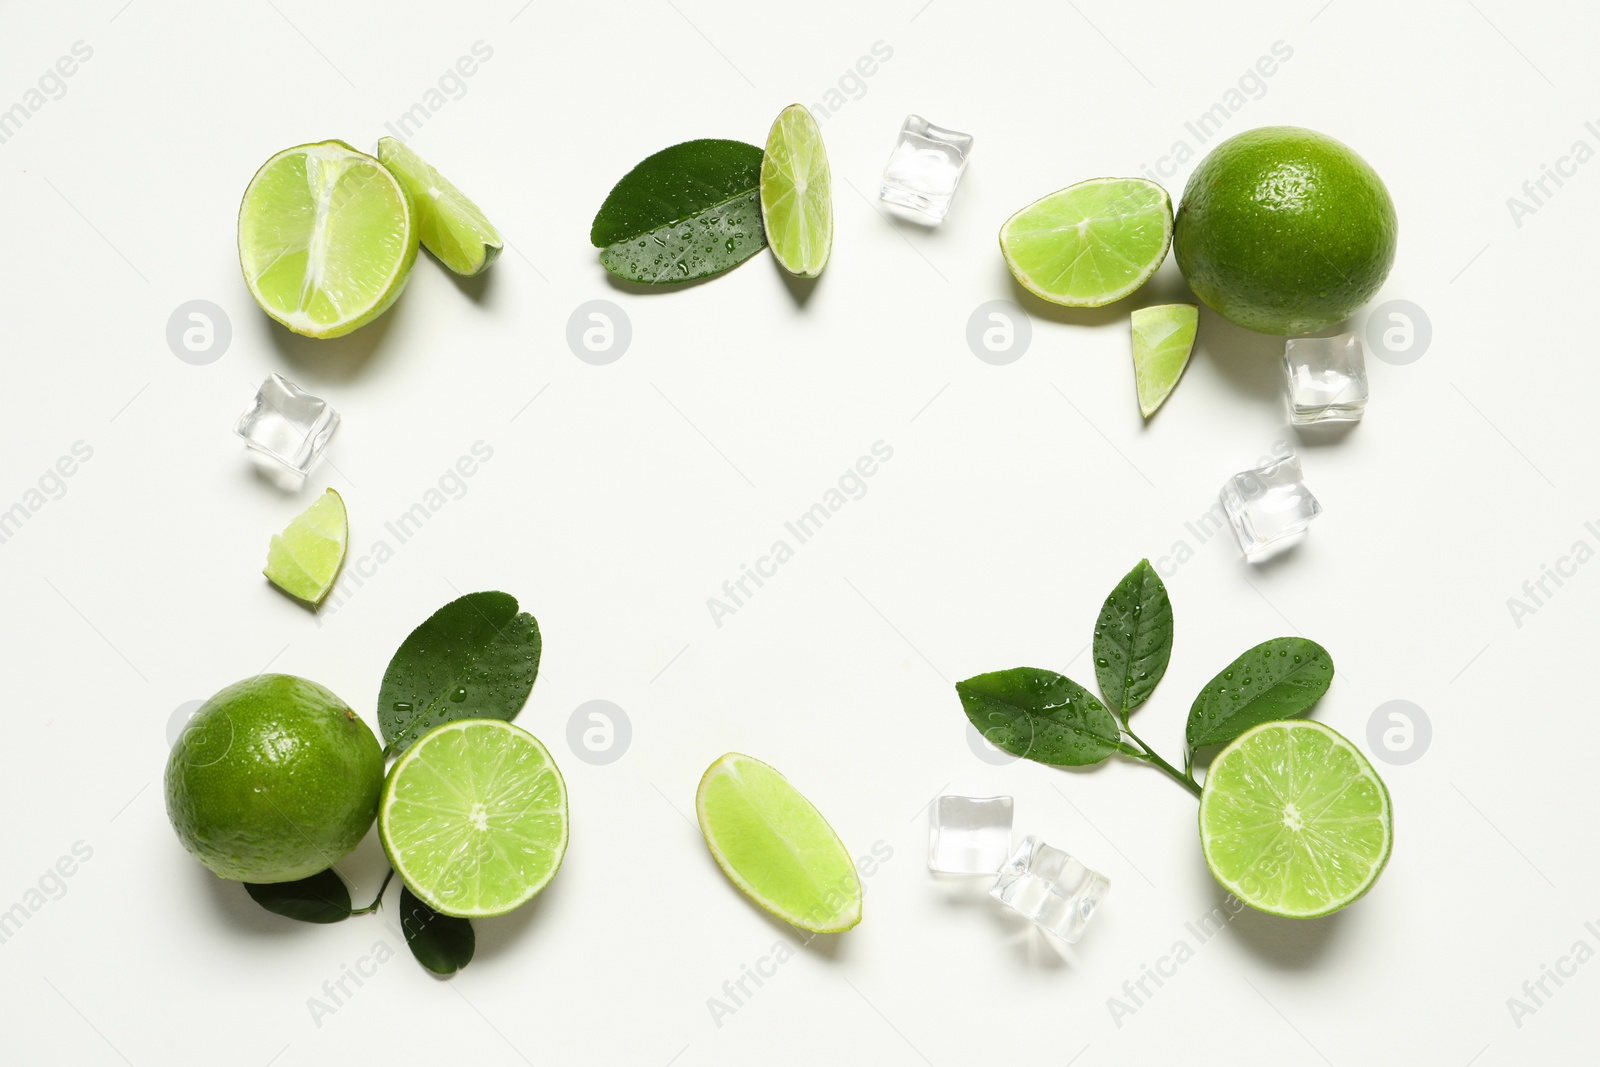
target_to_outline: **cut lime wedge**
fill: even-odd
[[[800,928],[825,934],[854,928],[861,920],[862,889],[852,858],[822,815],[771,766],[745,755],[730,752],[713,763],[703,775],[696,798],[698,821],[714,859],[738,888],[764,909]]]
[[[390,862],[412,893],[440,914],[472,918],[505,914],[531,899],[549,882],[560,866],[568,843],[568,810],[565,783],[545,746],[525,731],[501,720],[463,719],[436,727],[411,746],[390,770],[380,798],[378,818],[380,836]]]
[[[1046,196],[1013,215],[1000,229],[1000,244],[1008,266],[1021,285],[1044,300],[1071,307],[1098,307],[1125,297],[1141,287],[1165,259],[1172,238],[1172,212],[1169,195],[1157,184],[1138,178],[1102,178],[1076,184]]]
[[[771,127],[761,166],[759,189],[763,221],[769,246],[780,265],[788,272],[806,278],[819,276],[830,255],[833,233],[833,213],[830,170],[819,127],[808,109],[797,103],[784,109]]]
[[[382,137],[378,143],[378,158],[404,185],[416,208],[421,244],[450,270],[460,275],[471,276],[482,272],[500,255],[503,245],[501,236],[477,205],[406,145],[392,137]]]
[[[313,605],[320,604],[334,584],[347,549],[348,525],[346,508],[339,494],[331,488],[271,540],[264,575],[286,593]]]
[[[1260,910],[1285,917],[1310,918],[1337,911],[1364,895],[1383,870],[1392,849],[1392,815],[1388,791],[1366,758],[1343,735],[1310,719],[1267,722],[1240,735],[1216,757],[1206,778],[1199,811],[1201,840],[1207,862],[1216,879],[1239,899]]]
[[[1171,393],[1189,360],[1197,332],[1198,306],[1189,304],[1169,304],[1136,309],[1131,316],[1133,354],[1138,400],[1143,417],[1149,418]]]

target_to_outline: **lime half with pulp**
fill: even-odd
[[[1079,183],[1048,195],[1014,214],[1000,229],[1000,245],[1009,268],[1022,286],[1044,300],[1071,307],[1098,307],[1127,296],[1144,284],[1165,259],[1172,237],[1172,211],[1169,195],[1157,184],[1138,178],[1101,178]]]
[[[736,886],[764,909],[800,928],[829,934],[849,929],[861,922],[862,888],[853,860],[834,831],[814,806],[771,766],[745,755],[730,752],[713,763],[703,775],[696,798],[697,818],[713,857]]]
[[[500,234],[477,205],[415,152],[394,137],[383,137],[378,142],[378,159],[396,175],[409,193],[416,208],[421,244],[451,271],[464,276],[481,274],[499,255],[504,245]]]
[[[1189,360],[1197,333],[1198,306],[1189,304],[1169,304],[1136,309],[1131,316],[1132,340],[1137,393],[1141,412],[1147,419],[1160,407],[1176,385]]]
[[[1206,778],[1199,811],[1201,840],[1207,862],[1216,879],[1239,899],[1260,910],[1284,917],[1312,918],[1340,910],[1366,893],[1384,868],[1392,847],[1392,815],[1388,791],[1366,758],[1344,736],[1316,721],[1291,720],[1262,723],[1239,736],[1216,757]]]
[[[418,898],[440,914],[472,918],[500,915],[515,909],[541,891],[560,867],[568,842],[568,807],[564,780],[545,746],[525,731],[501,720],[469,719],[446,723],[428,732],[402,755],[391,770],[382,790],[378,815],[380,837],[395,871]]]
[[[786,107],[771,127],[762,162],[759,185],[760,200],[767,241],[781,267],[797,276],[811,278],[820,274],[830,255],[833,233],[833,212],[830,170],[820,130],[809,109],[797,104]]]
[[[333,586],[346,552],[348,536],[347,514],[341,496],[331,487],[280,533],[272,537],[264,574],[272,583],[290,595],[313,605],[320,604]]]
[[[241,204],[238,222],[238,247],[243,275],[253,297],[267,314],[297,334],[330,339],[350,332],[382,314],[401,293],[417,254],[418,235],[409,198],[394,175],[377,160],[338,140],[289,148],[268,160],[251,180]]]

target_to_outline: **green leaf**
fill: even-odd
[[[1054,672],[1035,668],[1018,668],[976,676],[955,684],[969,721],[991,743],[1012,754],[1050,765],[1075,766],[1091,765],[1122,749],[1119,726],[1110,711],[1093,695],[1073,681]]]
[[[324,924],[341,921],[351,915],[352,907],[348,889],[335,872],[330,869],[297,881],[265,884],[245,883],[245,889],[256,902],[268,911],[299,921]]]
[[[608,271],[626,280],[648,284],[685,282],[729,270],[767,245],[758,201],[762,148],[738,141],[705,138],[675,145],[646,158],[620,180],[605,199],[591,226],[591,242],[602,249],[600,261]]]
[[[1168,667],[1173,639],[1173,615],[1167,591],[1156,571],[1146,558],[1125,576],[1105,601],[1095,627],[1093,647],[1099,691],[1108,703],[1125,715],[1146,702]]]
[[[1334,672],[1331,657],[1321,645],[1300,637],[1283,637],[1263,642],[1243,654],[1208,683],[1193,703],[1186,725],[1186,741],[1190,752],[1206,746],[1226,743],[1260,723],[1295,717],[1312,707],[1330,687]]]
[[[400,892],[401,921],[405,938],[412,953],[424,967],[436,974],[449,975],[465,967],[473,958],[475,947],[475,934],[469,919],[442,915],[432,910],[403,885]]]
[[[513,719],[526,702],[537,675],[542,643],[536,619],[526,612],[519,613],[517,600],[507,593],[490,591],[468,594],[444,606],[409,634],[388,664],[380,689],[378,713],[380,728],[390,754],[399,755],[429,729],[446,722],[467,718]]]

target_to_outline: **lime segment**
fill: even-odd
[[[280,533],[272,536],[264,574],[271,582],[290,595],[314,605],[320,604],[332,587],[346,553],[348,534],[347,513],[340,494],[330,488]]]
[[[760,172],[760,200],[767,241],[780,265],[788,272],[805,278],[819,276],[830,255],[833,232],[833,213],[830,170],[819,127],[808,109],[797,103],[784,109],[770,129]]]
[[[245,191],[238,222],[238,244],[242,270],[251,294],[267,314],[294,332],[317,338],[339,337],[373,320],[391,305],[403,288],[417,254],[418,240],[410,202],[396,178],[375,159],[338,140],[289,148],[266,161]]]
[[[713,857],[736,886],[764,909],[804,930],[829,933],[847,930],[861,922],[862,887],[850,855],[822,815],[771,766],[750,757],[730,752],[711,764],[700,782],[696,802],[699,823]]]
[[[1207,774],[1199,812],[1202,847],[1213,875],[1236,897],[1257,909],[1285,917],[1308,918],[1328,914],[1352,903],[1370,889],[1388,860],[1392,845],[1392,812],[1386,788],[1365,757],[1344,736],[1310,719],[1268,722],[1243,733],[1218,755]]]
[[[1197,332],[1198,305],[1172,304],[1137,309],[1131,315],[1133,355],[1139,404],[1144,417],[1149,418],[1162,404],[1176,385],[1189,360]]]
[[[548,750],[528,732],[500,720],[468,719],[446,723],[425,734],[395,763],[384,785],[378,812],[380,836],[393,868],[417,897],[440,914],[461,917],[484,917],[505,914],[535,896],[558,871],[568,843],[568,811],[565,784]]]
[[[500,255],[503,245],[501,236],[477,205],[406,145],[392,137],[384,137],[378,141],[378,158],[400,181],[410,195],[416,210],[421,244],[452,272],[467,276],[480,274]]]
[[[1125,297],[1143,285],[1165,258],[1172,238],[1172,212],[1169,196],[1158,184],[1135,178],[1102,178],[1083,182],[1052,193],[1017,212],[1000,229],[1000,245],[1009,268],[1022,286],[1044,300],[1071,307],[1098,307]]]

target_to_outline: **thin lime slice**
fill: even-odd
[[[822,815],[771,766],[745,755],[730,752],[713,763],[703,775],[696,798],[697,818],[713,857],[738,888],[764,909],[801,929],[832,934],[852,928],[861,921],[862,891],[857,871],[848,852]]]
[[[1201,840],[1207,862],[1216,879],[1237,898],[1260,910],[1285,917],[1310,918],[1340,910],[1366,893],[1386,865],[1392,846],[1392,815],[1388,791],[1366,758],[1343,735],[1310,719],[1267,722],[1240,735],[1216,757],[1206,778],[1199,811]]]
[[[421,244],[451,271],[464,276],[481,274],[499,255],[504,245],[501,236],[477,205],[406,145],[392,137],[382,137],[378,143],[378,159],[395,174],[409,193],[416,208]]]
[[[264,575],[286,593],[314,605],[320,604],[334,584],[347,550],[348,524],[346,508],[339,494],[330,488],[271,541]]]
[[[1172,210],[1168,194],[1157,184],[1138,178],[1100,178],[1076,184],[1044,197],[1013,215],[1000,229],[1000,243],[1006,262],[1021,285],[1042,299],[1066,306],[1096,308],[1127,296],[1144,284],[1165,258],[1172,239]]]
[[[800,277],[817,277],[829,258],[833,234],[833,212],[830,170],[819,126],[808,109],[797,103],[784,109],[771,127],[761,166],[759,192],[766,237],[776,259],[785,270]]]
[[[1189,304],[1169,304],[1136,309],[1131,316],[1133,355],[1139,406],[1144,417],[1149,418],[1169,396],[1183,372],[1190,357],[1197,332],[1198,306]]]
[[[380,836],[390,862],[412,893],[440,914],[472,918],[505,914],[531,899],[549,882],[560,866],[568,843],[568,812],[565,782],[545,746],[525,731],[501,720],[464,719],[437,726],[410,747],[391,769],[381,794],[378,817]]]
[[[266,313],[292,331],[319,339],[341,336],[375,319],[392,304],[404,287],[417,253],[418,239],[411,203],[396,178],[375,159],[338,140],[289,148],[268,160],[251,180],[241,204],[238,222],[238,246],[243,275],[253,297]]]

